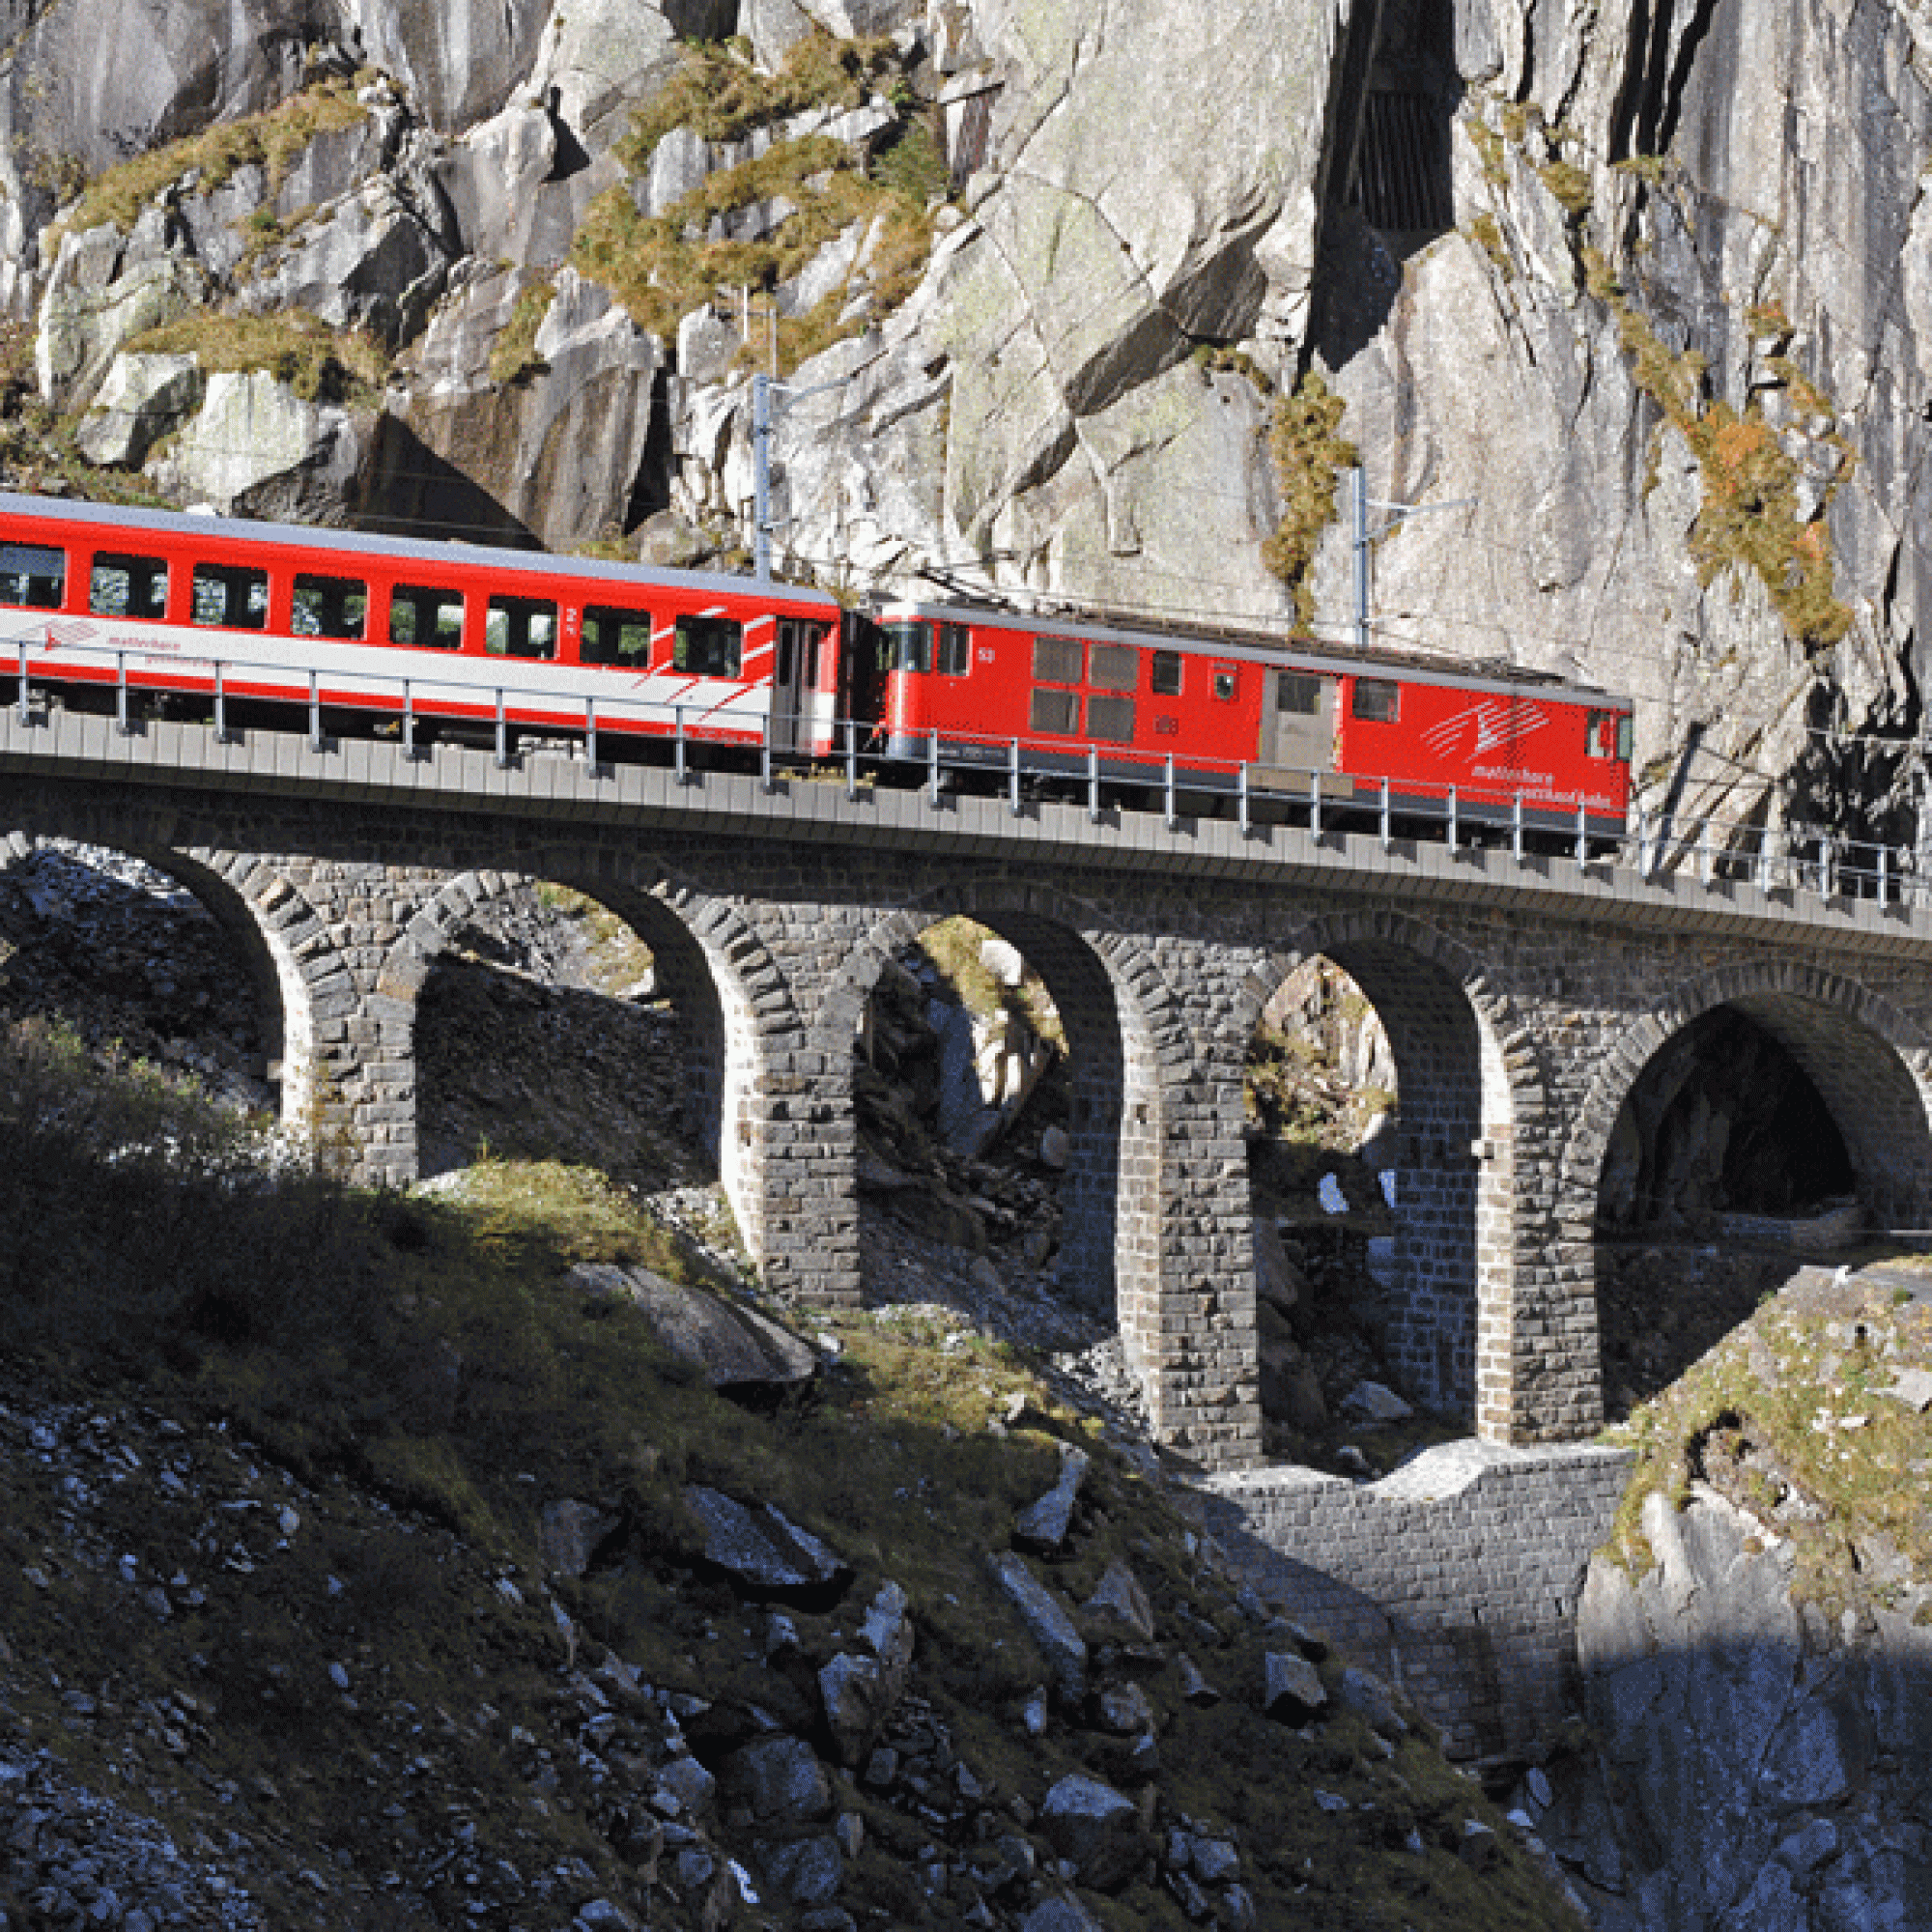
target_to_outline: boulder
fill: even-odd
[[[639,1309],[661,1343],[674,1355],[697,1370],[708,1386],[731,1396],[777,1395],[803,1385],[817,1374],[817,1354],[808,1343],[753,1308],[730,1302],[705,1289],[677,1285],[642,1266],[580,1264],[571,1271],[572,1284],[592,1294],[622,1296]]]
[[[816,1673],[822,1709],[838,1763],[852,1768],[867,1762],[895,1702],[886,1673],[876,1660],[839,1652]]]
[[[1321,1713],[1328,1704],[1328,1694],[1313,1665],[1300,1656],[1288,1653],[1270,1652],[1265,1654],[1263,1708],[1267,1716],[1297,1726]]]
[[[824,1907],[837,1897],[844,1883],[845,1858],[837,1839],[826,1833],[760,1849],[760,1861],[770,1884],[797,1908]]]
[[[539,1539],[545,1561],[553,1572],[568,1578],[580,1578],[588,1571],[598,1549],[620,1525],[620,1518],[580,1500],[568,1499],[548,1504],[541,1513]]]
[[[1083,1450],[1063,1444],[1061,1475],[1054,1488],[1021,1512],[1015,1522],[1015,1540],[1045,1553],[1055,1553],[1064,1546],[1070,1529],[1074,1509],[1092,1461]]]
[[[1070,1895],[1062,1894],[1048,1898],[1033,1908],[1020,1922],[1020,1932],[1104,1932],[1099,1920],[1094,1918],[1079,1901]]]
[[[225,514],[315,524],[340,523],[354,495],[366,443],[366,429],[349,409],[303,400],[269,370],[210,375],[200,410],[181,432],[167,455],[149,464],[148,473],[177,500],[211,503]]]
[[[703,1531],[702,1561],[722,1572],[749,1598],[821,1599],[841,1591],[850,1578],[850,1569],[827,1545],[790,1521],[773,1505],[750,1507],[703,1485],[686,1488],[683,1499]]]
[[[1408,1726],[1395,1707],[1389,1687],[1374,1673],[1357,1666],[1349,1666],[1343,1671],[1336,1694],[1341,1704],[1358,1713],[1380,1737],[1393,1741],[1406,1735]]]
[[[1100,1890],[1112,1889],[1124,1883],[1140,1865],[1148,1851],[1141,1832],[1138,1809],[1133,1801],[1100,1780],[1078,1773],[1062,1777],[1050,1788],[1040,1807],[1038,1827],[1059,1856],[1076,1866],[1081,1883]]]
[[[1257,1215],[1253,1223],[1253,1237],[1256,1265],[1256,1287],[1258,1298],[1285,1315],[1303,1299],[1307,1292],[1307,1283],[1289,1257],[1273,1218],[1267,1215]]]
[[[527,531],[559,548],[591,534],[622,529],[631,516],[653,429],[662,346],[639,328],[608,290],[564,268],[550,281],[528,270],[491,268],[461,278],[413,349],[417,379],[372,472],[369,489],[380,509],[401,521],[446,521],[472,538],[482,522],[480,497],[509,531]],[[542,301],[541,318],[516,381],[497,382],[490,358],[504,331],[532,301]]]
[[[833,1789],[825,1769],[808,1745],[792,1736],[778,1736],[757,1741],[734,1752],[725,1762],[719,1778],[726,1800],[749,1807],[758,1824],[813,1824],[831,1816],[836,1807]]]
[[[1386,1425],[1410,1418],[1415,1411],[1406,1401],[1384,1385],[1373,1380],[1365,1379],[1356,1383],[1342,1400],[1340,1406],[1344,1415],[1356,1422],[1373,1425]]]
[[[1023,1559],[1016,1554],[1005,1553],[990,1558],[990,1568],[995,1581],[1017,1610],[1026,1629],[1054,1674],[1056,1686],[1064,1701],[1077,1702],[1086,1692],[1087,1646],[1063,1606],[1035,1577]]]
[[[200,408],[206,384],[198,363],[192,355],[139,354],[124,352],[116,355],[89,412],[75,430],[75,444],[90,463],[104,467],[139,468],[156,442],[179,430]]]
[[[1118,1558],[1111,1562],[1092,1595],[1081,1606],[1084,1617],[1117,1623],[1142,1642],[1151,1642],[1155,1635],[1155,1617],[1150,1598],[1125,1560]]]
[[[455,255],[454,238],[399,178],[380,173],[299,226],[290,242],[267,253],[239,293],[239,306],[245,312],[265,315],[292,309],[314,315],[336,328],[362,328],[392,349],[418,332],[442,289]]]
[[[151,253],[141,250],[142,237],[127,237],[109,226],[65,236],[41,303],[35,350],[37,383],[43,400],[69,410],[90,399],[125,345],[138,335],[189,313],[208,300],[212,284],[200,266],[153,244]]]

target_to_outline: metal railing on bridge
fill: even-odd
[[[935,805],[952,793],[1003,797],[1015,819],[1041,798],[1082,802],[1095,824],[1112,812],[1157,812],[1172,830],[1202,816],[1233,820],[1245,835],[1270,825],[1299,826],[1317,837],[1367,837],[1386,851],[1406,840],[1508,850],[1523,865],[1534,859],[1695,878],[1710,887],[1734,885],[1912,907],[1932,903],[1932,879],[1914,848],[1850,838],[1823,827],[1635,813],[1623,825],[1576,800],[1495,787],[1418,793],[1412,781],[1283,771],[1235,759],[1162,757],[1132,749],[949,731],[894,739],[872,723],[774,714],[761,697],[666,703],[606,690],[581,696],[503,679],[406,674],[357,667],[353,683],[229,653],[156,661],[151,651],[71,643],[60,653],[67,679],[30,662],[22,639],[14,671],[14,710],[25,724],[49,701],[109,704],[122,733],[132,734],[144,710],[161,699],[194,705],[217,742],[231,740],[232,706],[247,705],[251,728],[301,729],[319,753],[346,730],[391,734],[407,756],[427,756],[436,734],[452,733],[493,749],[498,768],[509,769],[521,756],[554,752],[581,758],[593,778],[626,761],[660,760],[687,783],[710,761],[754,769],[769,792],[789,777],[839,781],[853,798],[868,785],[920,786]],[[809,735],[828,746],[821,754],[795,749]]]

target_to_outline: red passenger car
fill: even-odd
[[[1094,763],[1102,777],[1162,783],[1171,758],[1178,781],[1205,791],[1233,791],[1244,764],[1252,790],[1379,805],[1386,784],[1392,810],[1440,809],[1452,795],[1470,819],[1510,819],[1520,796],[1526,823],[1574,829],[1580,807],[1593,836],[1620,832],[1628,807],[1632,714],[1629,701],[1515,668],[1494,674],[1413,656],[1360,658],[1324,646],[1130,629],[903,602],[879,611],[880,717],[888,750],[900,758],[928,758],[936,737],[943,762],[1005,763],[1014,739],[1025,742],[1028,766],[1080,773]]]
[[[232,698],[292,701],[447,721],[507,722],[524,729],[615,732],[757,747],[770,729],[777,752],[828,753],[840,701],[842,609],[827,594],[726,575],[653,571],[546,554],[394,539],[0,495],[0,676],[23,666],[32,682],[157,693],[213,693]]]

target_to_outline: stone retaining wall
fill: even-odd
[[[1441,1729],[1449,1754],[1467,1758],[1517,1749],[1552,1730],[1570,1711],[1577,1665],[1575,1614],[1589,1555],[1607,1536],[1631,1468],[1629,1452],[1593,1445],[1523,1452],[1469,1440],[1430,1451],[1378,1484],[1361,1485],[1296,1466],[1214,1478],[1201,1486],[1208,1524],[1231,1559],[1293,1616],[1390,1678]]]

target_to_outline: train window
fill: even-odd
[[[1286,671],[1279,674],[1276,706],[1278,713],[1306,716],[1319,716],[1321,708],[1321,680],[1319,676]]]
[[[646,612],[605,607],[587,607],[583,612],[581,651],[581,660],[583,664],[620,666],[638,670],[648,668],[652,642],[651,619]]]
[[[190,621],[197,626],[251,630],[265,629],[268,612],[268,572],[252,567],[201,562],[194,565],[191,582]]]
[[[1351,709],[1354,718],[1367,722],[1396,722],[1399,714],[1400,687],[1392,681],[1357,678],[1354,684]]]
[[[1235,701],[1238,692],[1238,674],[1233,668],[1217,667],[1212,673],[1212,692],[1215,699],[1221,701]]]
[[[489,598],[486,616],[485,648],[490,655],[537,660],[552,660],[556,656],[557,606],[553,602],[498,594]]]
[[[969,672],[972,659],[972,636],[969,626],[943,623],[938,627],[939,639],[938,668],[943,675],[963,676]]]
[[[741,673],[743,626],[735,620],[712,616],[682,616],[677,619],[673,655],[675,669],[698,677],[737,678]]]
[[[1091,696],[1087,702],[1087,734],[1090,738],[1112,743],[1131,743],[1134,736],[1134,700],[1130,697],[1109,696]]]
[[[100,553],[93,558],[90,588],[90,610],[95,613],[120,617],[158,619],[165,616],[168,593],[168,564],[159,558]]]
[[[1151,691],[1156,696],[1179,696],[1182,695],[1182,658],[1180,652],[1170,650],[1155,650],[1151,657]]]
[[[1131,692],[1137,688],[1139,652],[1133,647],[1095,644],[1092,653],[1088,683],[1103,691]]]
[[[0,545],[0,605],[21,608],[57,610],[63,601],[66,574],[66,552],[57,548],[22,545]]]
[[[298,573],[294,582],[291,629],[296,636],[357,641],[366,636],[368,609],[368,585],[358,580]]]
[[[1037,689],[1031,694],[1030,727],[1033,732],[1070,735],[1077,729],[1078,698],[1071,691]]]
[[[1589,755],[1600,758],[1628,760],[1631,754],[1631,721],[1629,715],[1604,711],[1593,711],[1588,714],[1586,729],[1586,747]]]
[[[929,672],[932,668],[932,642],[931,626],[923,622],[906,621],[886,626],[886,651],[885,669],[919,674]]]
[[[455,589],[398,583],[391,588],[388,631],[390,642],[423,648],[454,650],[462,648],[464,624],[463,593]]]
[[[1034,678],[1037,683],[1072,685],[1080,682],[1084,657],[1084,644],[1078,639],[1037,636],[1034,642]]]

